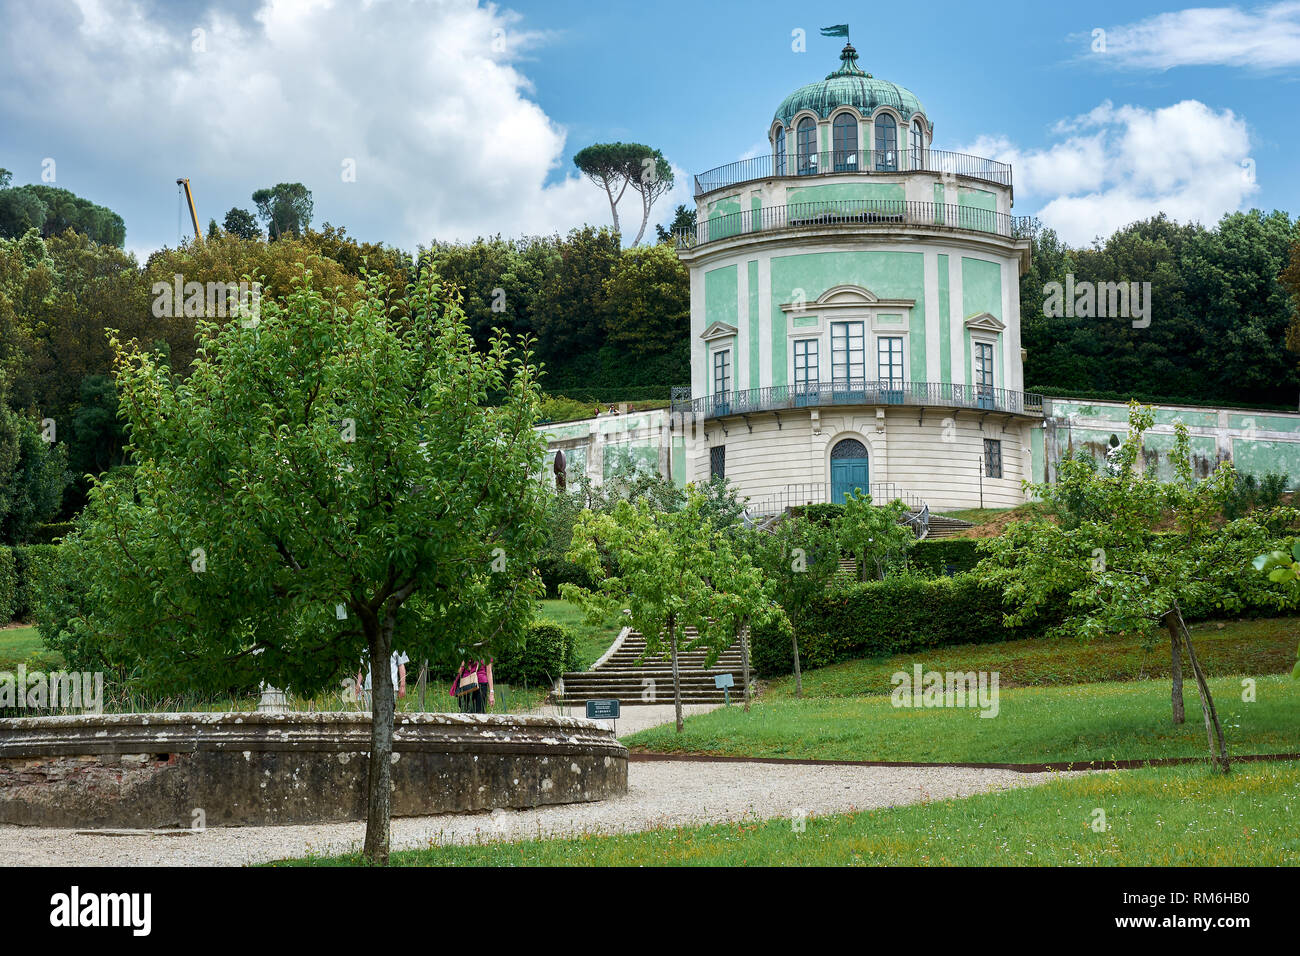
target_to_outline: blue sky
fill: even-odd
[[[818,27],[847,21],[863,68],[915,91],[936,126],[935,145],[1011,161],[1016,166],[1016,214],[1038,214],[1075,244],[1162,209],[1180,220],[1214,221],[1227,210],[1256,206],[1299,213],[1300,2],[1194,9],[1147,3],[948,3],[869,5],[834,3],[587,3],[526,0],[490,7],[463,0],[383,0],[370,4],[269,0],[169,3],[141,0],[50,0],[34,5],[4,0],[5,35],[0,38],[0,162],[20,182],[40,181],[44,160],[55,160],[56,183],[120,211],[127,221],[128,247],[140,254],[177,241],[176,176],[191,177],[203,222],[249,200],[253,188],[298,180],[314,190],[317,221],[345,225],[357,237],[403,245],[478,235],[548,232],[610,219],[603,193],[576,176],[571,155],[590,142],[625,139],[658,146],[681,174],[700,171],[761,150],[774,108],[787,92],[834,69],[841,41],[819,37]],[[689,201],[688,175],[655,215],[666,220],[673,202]],[[806,31],[806,52],[793,51],[795,30]]]

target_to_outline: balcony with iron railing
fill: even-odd
[[[1032,217],[1017,217],[991,210],[959,204],[889,200],[825,200],[751,209],[701,220],[694,227],[674,232],[674,239],[679,250],[690,250],[720,240],[785,230],[806,231],[886,231],[903,226],[954,229],[1013,239],[1029,237]]]
[[[842,406],[905,406],[950,409],[968,409],[1036,417],[1043,416],[1043,398],[1041,394],[981,385],[923,382],[843,380],[838,382],[774,386],[725,392],[704,397],[690,398],[684,389],[674,387],[671,408],[672,415],[691,414],[696,421],[763,412]]]
[[[770,154],[737,161],[696,175],[694,181],[696,198],[718,190],[751,182],[779,178],[830,175],[850,173],[887,174],[926,172],[966,177],[1001,186],[1012,187],[1012,168],[1009,164],[978,156],[938,149],[896,149],[892,150],[836,150],[812,153]]]

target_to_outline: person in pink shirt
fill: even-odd
[[[469,713],[487,713],[495,702],[492,662],[478,661],[462,662],[448,693],[459,698],[461,711]]]

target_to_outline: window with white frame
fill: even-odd
[[[775,137],[775,162],[776,168],[775,173],[778,177],[786,174],[786,142],[785,137],[786,135],[784,127],[780,127],[776,130]]]
[[[877,338],[878,354],[878,373],[879,381],[886,383],[891,387],[900,387],[904,379],[903,356],[903,339],[899,336],[881,336]]]
[[[836,382],[865,379],[865,334],[864,323],[860,321],[847,321],[831,323],[832,380]]]
[[[897,123],[893,117],[885,113],[877,115],[875,122],[875,144],[876,156],[875,169],[891,171],[898,168],[897,154],[898,142]]]
[[[976,342],[974,348],[974,382],[980,395],[991,395],[994,387],[994,349],[992,343]]]
[[[723,349],[713,353],[713,393],[717,395],[724,394],[730,391],[732,382],[731,369],[731,349]]]
[[[815,339],[799,339],[794,342],[794,379],[796,387],[801,390],[810,385],[816,385],[819,381],[819,341]]]
[[[816,122],[810,118],[806,117],[800,120],[796,128],[796,143],[798,172],[801,176],[818,172],[817,127]]]

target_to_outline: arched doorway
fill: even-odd
[[[830,468],[831,472],[831,502],[842,503],[856,489],[861,489],[864,494],[870,492],[868,453],[864,444],[857,439],[845,438],[836,443],[831,452]]]

